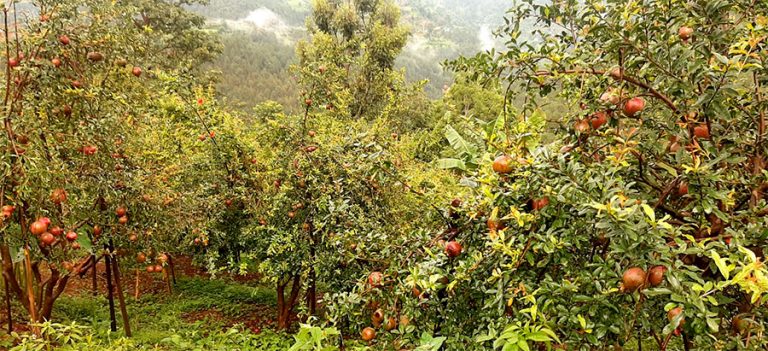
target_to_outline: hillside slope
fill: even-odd
[[[193,10],[207,17],[212,27],[221,32],[226,50],[214,65],[221,73],[221,91],[247,110],[264,100],[275,100],[292,109],[298,105],[296,87],[288,69],[293,61],[295,43],[305,35],[305,18],[310,12],[310,0],[213,0],[206,6],[192,6]],[[412,34],[407,47],[398,61],[398,67],[404,68],[409,81],[428,79],[427,92],[434,97],[439,96],[444,86],[450,83],[450,74],[444,72],[441,62],[461,55],[489,49],[497,45],[491,31],[502,23],[505,9],[510,5],[508,0],[481,0],[469,2],[458,0],[397,0],[402,9],[403,22],[410,27]]]

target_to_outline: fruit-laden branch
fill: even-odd
[[[679,112],[679,110],[671,99],[646,83],[642,82],[636,78],[622,74],[617,75],[612,72],[611,76],[616,79],[625,81],[646,90],[654,97],[662,101],[675,113]],[[600,76],[604,75],[609,72],[603,70],[589,69],[570,69],[572,70],[552,71],[536,71],[535,76],[544,76],[571,75],[588,74]]]

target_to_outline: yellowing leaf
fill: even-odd
[[[655,222],[656,221],[655,216],[655,212],[650,206],[645,203],[644,202],[641,206],[647,217],[653,222]]]

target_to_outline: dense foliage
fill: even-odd
[[[450,61],[456,80],[438,100],[428,98],[424,82],[410,82],[397,63],[414,34],[394,0],[314,0],[306,24],[306,38],[298,42],[293,66],[280,37],[257,32],[260,44],[236,46],[237,41],[252,42],[246,34],[226,34],[219,68],[255,62],[241,52],[278,51],[257,70],[206,71],[223,48],[201,18],[174,1],[90,1],[38,2],[23,10],[5,7],[4,137],[0,139],[2,261],[6,303],[28,312],[32,334],[12,334],[18,350],[68,347],[74,349],[412,350],[649,349],[765,349],[768,279],[764,250],[768,239],[765,158],[768,8],[755,1],[562,1],[549,4],[528,0],[515,3],[501,29],[506,48]],[[129,311],[152,315],[153,334],[113,338],[97,323],[108,316],[84,318],[78,305],[103,302],[98,298],[63,295],[69,281],[90,273],[95,285],[98,262],[105,262],[110,331],[117,331],[116,305],[121,308],[123,334],[131,336]],[[193,311],[235,319],[261,304],[275,305],[267,325],[277,331],[224,324],[175,329]],[[216,77],[222,78],[224,96],[241,100],[257,88],[279,102],[259,103],[248,113],[232,108],[214,87]],[[174,257],[190,255],[212,280],[175,279]],[[167,296],[140,300],[141,271],[162,274]],[[410,2],[407,16],[433,17],[431,1]],[[233,274],[259,278],[261,284],[253,287],[215,280]],[[301,12],[304,2],[274,2],[285,13]],[[135,296],[125,296],[125,278],[129,272],[136,277]],[[221,7],[217,11],[237,16],[237,8]],[[35,14],[15,23],[24,10]],[[56,310],[71,324],[57,322]],[[60,296],[67,305],[53,309]]]

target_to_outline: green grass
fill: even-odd
[[[173,294],[162,293],[154,295],[142,295],[138,301],[126,295],[126,303],[134,336],[129,340],[121,339],[124,335],[121,318],[117,306],[118,333],[109,333],[109,313],[107,299],[103,296],[94,297],[87,293],[77,296],[64,296],[57,302],[54,312],[55,322],[65,325],[73,323],[86,327],[84,334],[93,337],[96,343],[105,349],[119,350],[125,342],[127,349],[153,350],[283,350],[289,347],[292,339],[289,335],[266,330],[256,335],[238,323],[246,317],[253,319],[254,313],[258,315],[257,320],[275,318],[271,315],[277,299],[272,289],[259,286],[251,286],[231,281],[211,280],[200,278],[181,278],[174,287]],[[84,344],[78,344],[74,349],[82,348]],[[67,334],[62,329],[55,333]],[[193,320],[203,315],[203,320]],[[233,331],[230,326],[234,326],[238,331]],[[88,346],[96,351],[96,346]]]

